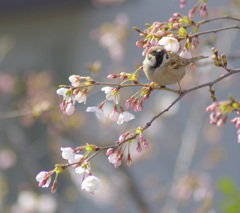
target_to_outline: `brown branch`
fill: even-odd
[[[234,25],[234,26],[222,28],[217,29],[213,30],[206,31],[193,34],[188,36],[190,38],[191,38],[202,35],[212,33],[218,33],[216,32],[232,29],[240,29],[240,26]]]
[[[231,75],[238,73],[240,73],[240,68],[231,70],[231,68],[230,71],[216,79],[207,83],[205,83],[189,89],[188,90],[184,90],[182,94],[177,97],[172,103],[158,114],[155,116],[148,122],[146,124],[143,128],[143,132],[144,131],[149,128],[154,121],[162,115],[168,111],[181,99],[187,94],[196,90],[206,87],[211,87],[220,81],[230,76]],[[98,147],[99,149],[97,152],[92,155],[87,159],[88,161],[102,151],[107,149],[110,148],[116,148],[121,145],[130,140],[131,140],[135,139],[138,135],[139,134],[135,134],[130,137],[126,139],[122,142],[120,143],[116,142],[117,144],[110,146],[102,147]]]
[[[218,17],[204,20],[197,23],[199,25],[207,23],[213,21],[217,20],[226,19],[237,21],[240,21],[240,19],[233,17],[228,16],[224,16],[222,17]]]

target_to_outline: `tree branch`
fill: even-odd
[[[188,36],[190,38],[191,38],[202,35],[212,33],[216,33],[220,31],[232,29],[240,29],[240,26],[234,25],[234,26],[222,28],[217,29],[213,30],[206,31],[193,34]]]

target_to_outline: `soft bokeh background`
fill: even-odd
[[[142,61],[141,50],[134,45],[141,37],[130,27],[135,26],[145,30],[144,24],[156,21],[167,21],[177,10],[186,16],[194,1],[189,2],[184,11],[179,10],[179,1],[140,0],[84,1],[70,0],[34,1],[24,0],[20,1],[0,1],[0,129],[0,212],[26,213],[33,212],[41,213],[116,212],[159,212],[174,209],[178,212],[191,212],[213,201],[213,207],[207,212],[227,212],[230,206],[235,213],[239,211],[239,199],[237,199],[240,175],[239,158],[240,147],[237,143],[236,127],[229,122],[221,129],[209,124],[209,116],[204,109],[212,102],[207,87],[186,96],[164,116],[156,121],[144,134],[149,144],[148,149],[140,154],[136,153],[133,145],[133,164],[130,169],[123,165],[115,170],[103,152],[91,161],[92,173],[100,178],[103,183],[102,189],[95,197],[80,190],[81,178],[71,171],[61,174],[58,181],[58,192],[52,196],[49,189],[39,189],[35,177],[40,170],[52,170],[55,163],[66,163],[61,157],[60,147],[76,147],[87,142],[99,145],[113,144],[121,134],[140,125],[143,126],[177,96],[165,91],[155,92],[145,104],[142,113],[136,114],[137,119],[121,126],[108,122],[103,124],[98,121],[94,114],[85,112],[87,106],[93,106],[104,100],[104,94],[96,88],[90,93],[86,105],[77,105],[77,109],[73,116],[63,116],[59,108],[61,98],[55,94],[59,84],[69,84],[68,76],[72,74],[89,75],[100,81],[107,81],[106,76],[111,73],[134,72],[136,64]],[[199,54],[211,55],[211,45],[214,45],[228,56],[239,56],[240,52],[239,32],[235,30],[218,32],[216,42],[208,46],[210,35],[203,37],[202,44],[199,48]],[[189,69],[182,85],[184,89],[212,80],[221,75],[225,71],[210,65],[202,64],[195,73]],[[212,0],[208,2],[209,15],[214,16],[229,14],[233,16],[239,16],[239,1]],[[227,100],[230,93],[239,101],[239,74],[217,84],[215,88],[219,100]],[[201,31],[235,25],[230,21],[216,21],[209,25],[200,27]],[[121,90],[122,104],[135,91],[131,89]],[[99,72],[91,72],[86,68],[95,63],[103,65]],[[229,61],[229,67],[236,68],[240,66],[239,60]],[[144,75],[140,75],[140,82],[148,82]],[[105,110],[113,110],[110,102]],[[196,21],[201,18],[197,14]]]

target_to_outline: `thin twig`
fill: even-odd
[[[233,17],[228,16],[224,16],[222,17],[218,17],[204,20],[197,23],[199,25],[207,23],[213,21],[217,20],[226,19],[237,21],[240,21],[240,19]]]
[[[224,30],[235,29],[240,29],[240,26],[234,25],[235,26],[221,28],[213,30],[206,31],[193,34],[188,36],[190,38],[191,38],[202,35],[212,33],[216,33]]]

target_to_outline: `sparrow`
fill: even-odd
[[[149,80],[154,82],[163,87],[166,85],[178,83],[180,91],[182,91],[181,87],[179,83],[184,76],[185,74],[185,70],[186,66],[192,63],[201,59],[208,58],[207,56],[201,56],[188,59],[182,57],[174,53],[169,52],[165,50],[162,46],[154,46],[149,49],[143,62],[143,69],[146,76]]]

